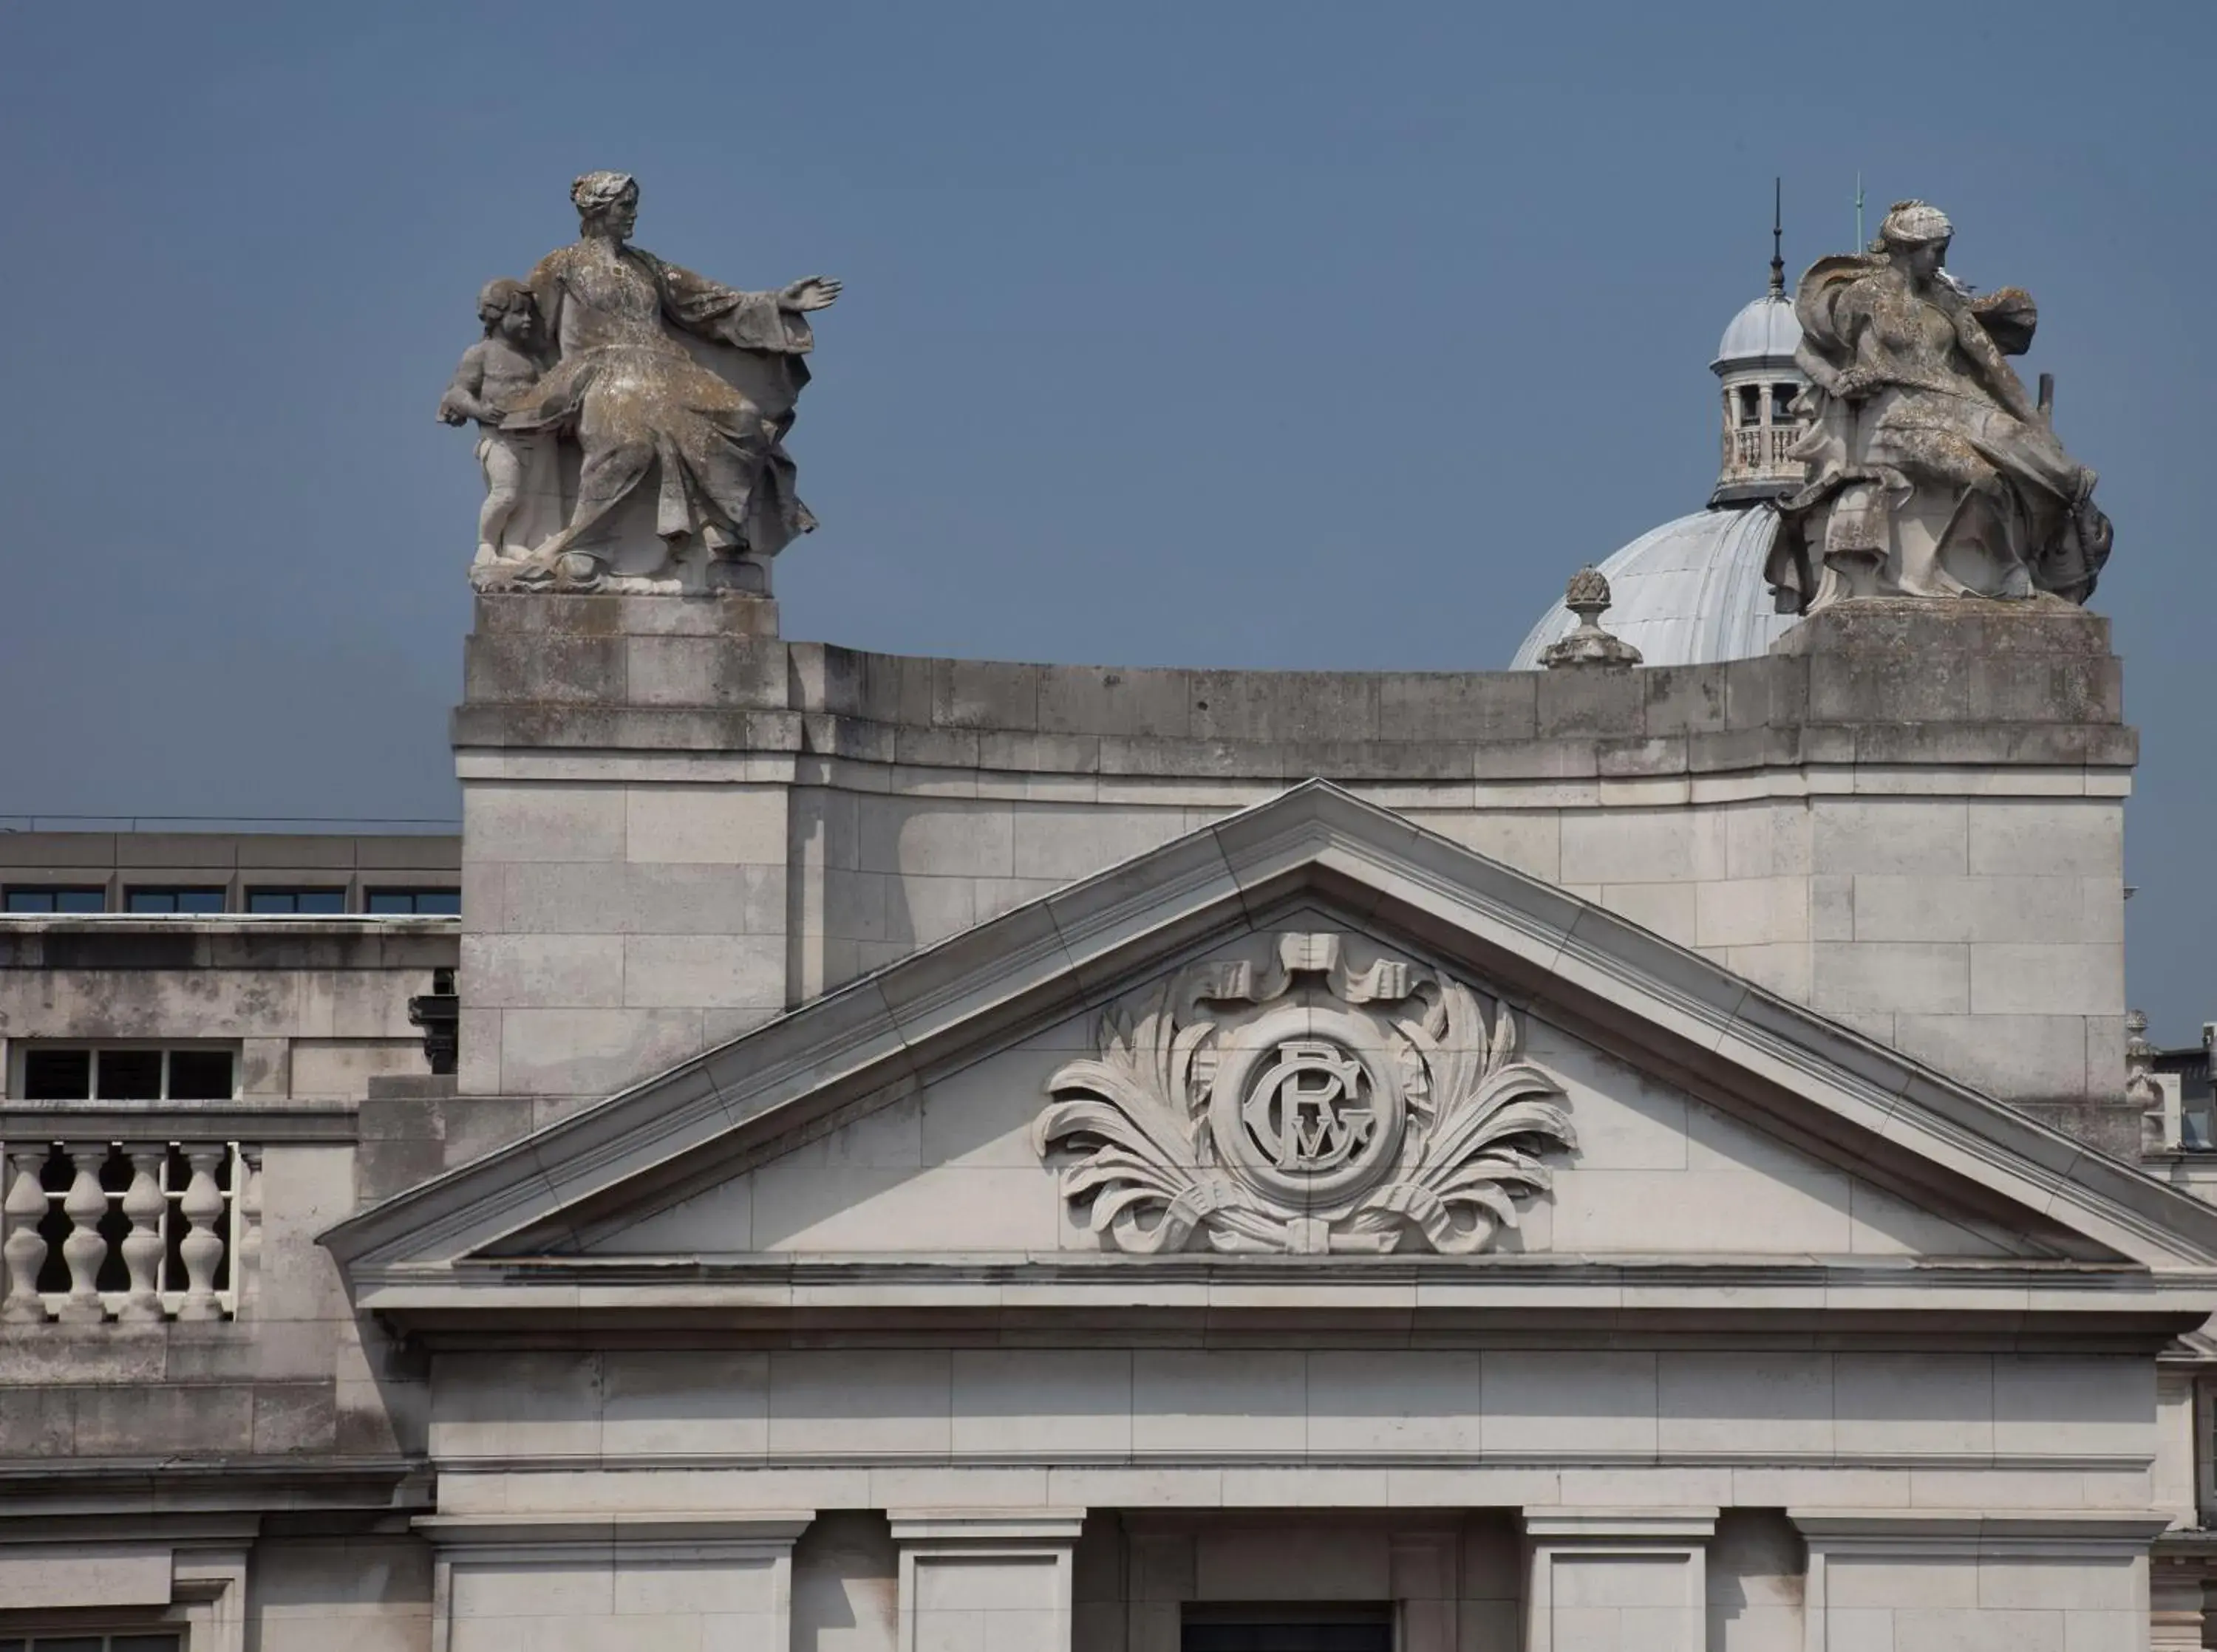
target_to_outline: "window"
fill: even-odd
[[[220,887],[134,887],[127,891],[126,910],[133,914],[168,915],[222,913],[225,909],[225,891]]]
[[[108,1100],[225,1100],[234,1096],[234,1051],[222,1046],[57,1045],[28,1044],[22,1048],[19,1096],[32,1101]]]
[[[98,913],[106,909],[106,891],[104,886],[59,886],[52,887],[12,887],[5,891],[6,912],[15,914]]]
[[[1395,1639],[1390,1606],[1319,1605],[1308,1607],[1187,1607],[1180,1637],[1181,1652],[1391,1652]]]
[[[1739,425],[1745,427],[1759,425],[1761,420],[1761,391],[1758,385],[1749,385],[1740,386],[1737,392]]]
[[[1791,410],[1793,404],[1800,393],[1800,386],[1791,384],[1778,384],[1772,386],[1771,394],[1772,422],[1775,425],[1794,422],[1796,417]]]
[[[460,891],[457,888],[424,888],[417,889],[378,889],[367,891],[364,908],[368,914],[382,915],[459,915],[460,909]]]
[[[103,1633],[75,1631],[64,1634],[0,1637],[0,1652],[181,1652],[182,1636],[175,1631]]]
[[[332,915],[345,913],[345,890],[336,888],[301,889],[274,888],[252,888],[246,892],[246,911],[254,915]]]

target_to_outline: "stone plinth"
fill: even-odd
[[[482,597],[454,733],[466,796],[463,1093],[549,1095],[590,1081],[613,1088],[860,974],[1314,775],[1330,779],[1432,829],[1607,906],[1794,1001],[2103,1140],[2122,1125],[2121,805],[2137,752],[2104,620],[2061,604],[1852,602],[1797,626],[1770,656],[1708,666],[1587,673],[1297,673],[1108,669],[878,656],[777,638],[774,606],[758,599]]]

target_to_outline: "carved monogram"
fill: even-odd
[[[1257,945],[1254,956],[1203,964],[1179,972],[1134,1006],[1113,1009],[1101,1021],[1096,1057],[1068,1063],[1048,1081],[1052,1100],[1034,1125],[1034,1145],[1044,1157],[1066,1150],[1060,1190],[1115,1249],[1146,1254],[1182,1251],[1201,1239],[1215,1250],[1252,1252],[1393,1251],[1406,1237],[1445,1254],[1480,1251],[1552,1178],[1539,1154],[1576,1146],[1559,1085],[1536,1066],[1516,1059],[1514,1015],[1498,1003],[1491,1018],[1474,991],[1440,972],[1403,959],[1370,954],[1356,936],[1286,932]]]

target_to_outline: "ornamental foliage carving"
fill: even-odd
[[[1096,1057],[1065,1064],[1047,1083],[1053,1100],[1034,1125],[1036,1150],[1062,1159],[1061,1192],[1112,1248],[1149,1254],[1206,1247],[1226,1252],[1391,1252],[1406,1242],[1453,1254],[1485,1249],[1501,1226],[1517,1226],[1520,1205],[1552,1185],[1542,1153],[1576,1146],[1559,1084],[1517,1054],[1514,1014],[1442,973],[1340,934],[1286,933],[1257,942],[1249,956],[1195,965],[1102,1018]]]

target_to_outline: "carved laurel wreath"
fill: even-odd
[[[1052,1101],[1034,1124],[1034,1147],[1045,1157],[1059,1148],[1078,1155],[1061,1169],[1060,1190],[1114,1248],[1146,1254],[1188,1249],[1197,1234],[1219,1252],[1393,1251],[1406,1236],[1443,1254],[1474,1253],[1519,1221],[1519,1204],[1552,1186],[1541,1152],[1576,1146],[1560,1085],[1517,1054],[1515,1017],[1504,1004],[1489,1015],[1475,992],[1436,970],[1382,954],[1355,966],[1356,937],[1288,932],[1269,942],[1269,956],[1196,965],[1101,1020],[1095,1057],[1067,1063],[1047,1082]]]

